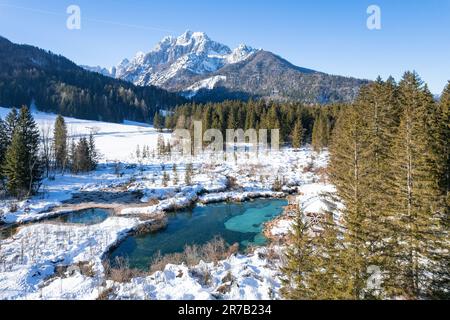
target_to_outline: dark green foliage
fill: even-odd
[[[157,112],[156,114],[155,112],[153,123],[154,128],[160,131],[161,131],[164,125],[163,120],[161,117],[159,112]]]
[[[71,163],[71,169],[73,173],[82,173],[92,171],[96,169],[98,160],[98,155],[97,151],[95,147],[95,142],[93,134],[91,133],[88,138],[82,137],[76,144],[73,140],[70,147],[71,151],[70,153]]]
[[[312,294],[315,294],[309,286],[312,274],[316,268],[314,256],[315,249],[313,243],[313,238],[310,233],[311,231],[310,227],[303,221],[303,215],[299,209],[290,233],[290,243],[291,243],[286,252],[286,263],[282,266],[281,270],[283,274],[281,294],[282,294],[284,298],[292,300],[303,300],[310,299]]]
[[[6,128],[5,123],[0,117],[0,185],[1,185],[3,180],[3,176],[1,168],[4,161],[7,149],[7,147],[9,143],[9,138],[6,132]]]
[[[89,136],[89,141],[88,139],[89,147],[89,151],[90,171],[96,170],[99,159],[99,156],[95,145],[95,141],[94,134],[91,132]]]
[[[298,120],[295,125],[294,128],[294,130],[292,134],[292,147],[295,148],[299,148],[303,145],[304,139],[304,129],[301,120]]]
[[[2,169],[3,175],[6,180],[6,188],[9,194],[19,198],[32,195],[38,190],[42,173],[41,162],[39,156],[39,130],[27,107],[22,107],[17,117],[17,121],[14,127],[11,141],[7,148],[5,158],[3,162]],[[14,112],[8,116],[8,125],[11,125],[11,119],[16,117]]]
[[[68,158],[67,133],[67,127],[64,118],[61,116],[59,114],[55,122],[54,131],[54,147],[55,165],[57,169],[64,170],[66,166]]]
[[[449,280],[448,237],[448,210],[446,177],[448,173],[448,132],[445,108],[435,103],[432,96],[417,74],[407,72],[398,86],[391,78],[384,82],[380,79],[361,90],[360,95],[354,105],[342,109],[332,137],[330,172],[330,177],[343,204],[344,249],[340,252],[346,256],[341,262],[350,281],[351,297],[355,299],[366,298],[406,298],[441,297],[446,295],[445,282]],[[383,273],[382,290],[367,290],[368,270],[370,266],[379,266]]]
[[[138,87],[127,82],[106,77],[96,73],[87,71],[65,58],[31,46],[14,44],[5,39],[0,37],[0,105],[7,106],[28,105],[33,100],[44,111],[56,113],[66,116],[75,117],[83,119],[121,122],[125,119],[150,123],[155,112],[162,108],[169,108],[187,101],[177,95],[155,87]]]
[[[327,147],[329,143],[331,132],[331,124],[327,114],[323,109],[321,109],[315,119],[312,134],[312,145],[315,151],[320,151]]]
[[[289,103],[277,103],[261,101],[253,101],[251,100],[247,102],[237,101],[226,101],[222,103],[194,104],[182,105],[176,109],[171,121],[172,125],[171,129],[180,128],[188,129],[192,130],[194,121],[202,121],[203,132],[212,128],[221,130],[225,138],[227,129],[241,129],[245,130],[252,129],[258,130],[263,129],[280,129],[280,142],[298,146],[311,141],[314,120],[318,112],[328,119],[327,136],[331,131],[341,105],[319,106],[305,106],[301,104]],[[328,146],[328,142],[324,141],[324,147]],[[296,125],[298,130],[295,130]],[[270,140],[270,133],[268,137]]]

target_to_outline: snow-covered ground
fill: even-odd
[[[141,147],[148,146],[152,149],[156,148],[158,132],[152,127],[148,125],[125,120],[124,124],[119,124],[104,122],[83,120],[65,117],[69,135],[76,138],[84,135],[88,135],[92,130],[95,134],[97,147],[100,151],[103,162],[120,161],[126,161],[130,159],[130,155],[135,153],[137,145]],[[33,115],[35,120],[41,129],[51,127],[52,129],[56,119],[56,115],[37,111],[33,111]],[[3,120],[11,110],[7,108],[0,107],[0,116]],[[171,134],[164,134],[167,140]]]
[[[77,194],[81,203],[85,197],[90,202],[104,200],[110,206],[117,206],[116,214],[97,225],[92,226],[55,224],[50,221],[24,225],[11,237],[0,241],[0,299],[95,299],[105,290],[111,293],[110,297],[120,299],[268,299],[279,298],[279,275],[277,263],[267,256],[268,248],[259,248],[254,254],[232,256],[216,265],[203,263],[194,267],[168,265],[165,270],[146,277],[132,279],[131,283],[119,284],[106,279],[101,261],[105,253],[132,230],[149,221],[157,214],[196,203],[201,204],[222,201],[242,201],[259,197],[283,197],[290,193],[299,194],[299,201],[306,212],[322,211],[326,205],[321,196],[321,192],[333,192],[333,187],[326,184],[319,171],[327,165],[328,153],[317,154],[306,148],[300,150],[284,149],[278,152],[252,157],[240,157],[236,160],[216,162],[206,161],[205,156],[195,158],[165,157],[135,158],[136,145],[155,147],[158,134],[153,128],[133,123],[115,124],[65,118],[73,135],[86,134],[95,129],[97,147],[104,157],[97,171],[88,174],[74,175],[70,174],[56,175],[55,179],[43,181],[42,193],[26,201],[15,203],[17,210],[12,210],[11,201],[0,201],[0,209],[5,223],[17,223],[41,219],[61,212],[51,208],[57,208]],[[115,200],[117,191],[128,193],[134,192],[140,195],[140,202],[125,204]],[[34,117],[41,128],[54,124],[55,115],[35,112]],[[273,234],[287,234],[291,223],[287,219],[274,227]],[[187,163],[193,163],[194,171],[191,186],[185,185],[184,179]],[[277,177],[282,183],[284,192],[273,192],[272,188]],[[204,284],[198,275],[203,272],[209,275],[209,282]],[[75,266],[79,263],[88,264],[90,272],[86,272]],[[170,180],[165,187],[163,182],[163,170],[169,174]],[[4,118],[8,110],[0,107],[0,117]],[[177,164],[177,180],[171,169]],[[140,220],[146,214],[146,221]]]

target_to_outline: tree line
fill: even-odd
[[[351,105],[341,108],[331,137],[329,179],[337,188],[337,198],[333,201],[340,201],[343,206],[341,220],[328,213],[318,236],[311,235],[312,225],[299,213],[291,236],[292,244],[287,253],[287,261],[282,270],[285,276],[282,291],[285,297],[291,299],[403,299],[450,298],[449,218],[450,126],[449,116],[450,96],[450,81],[439,102],[435,101],[428,88],[416,73],[406,72],[398,85],[392,77],[384,81],[380,78],[362,89],[357,100]]]
[[[40,131],[28,107],[24,106],[18,111],[14,107],[4,120],[0,119],[0,184],[1,188],[0,196],[11,196],[19,198],[28,197],[35,194],[39,189],[43,178],[50,177],[50,174],[58,171],[63,173],[68,169],[74,173],[87,172],[95,169],[98,161],[98,154],[96,150],[94,137],[91,132],[88,138],[82,137],[76,142],[73,138],[70,142],[64,117],[58,116],[55,122],[52,137],[44,128]]]
[[[4,38],[0,37],[0,106],[13,106],[28,105],[33,101],[43,111],[49,112],[82,119],[116,122],[120,123],[124,120],[130,120],[151,123],[154,114],[157,110],[170,108],[187,101],[183,97],[152,86],[140,87],[127,82],[107,77],[97,73],[85,70],[66,58],[32,46],[14,44]]]
[[[298,148],[307,143],[311,143],[317,151],[328,146],[330,136],[338,114],[343,105],[307,106],[300,103],[283,102],[274,102],[262,100],[243,102],[245,101],[231,100],[220,103],[213,103],[201,104],[191,103],[182,105],[176,108],[172,114],[161,115],[157,112],[154,117],[154,126],[158,129],[188,129],[192,131],[194,126],[194,121],[201,121],[203,130],[219,129],[225,137],[227,129],[256,129],[280,129],[280,143]]]

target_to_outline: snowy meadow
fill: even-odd
[[[26,201],[0,200],[0,210],[4,226],[0,240],[0,299],[244,299],[279,299],[280,279],[279,265],[284,256],[282,242],[272,242],[243,251],[230,253],[226,259],[218,261],[201,261],[196,265],[167,265],[161,271],[132,275],[123,281],[111,278],[105,264],[109,252],[133,234],[146,228],[157,232],[167,221],[167,215],[174,211],[221,202],[240,203],[260,198],[286,198],[290,195],[290,202],[298,202],[306,213],[319,213],[330,208],[321,195],[325,192],[334,192],[334,188],[328,184],[323,173],[328,161],[327,153],[317,154],[306,147],[301,149],[285,149],[256,157],[241,157],[226,161],[206,161],[205,156],[187,157],[155,154],[159,133],[147,124],[131,123],[117,124],[66,118],[69,135],[75,138],[95,132],[96,146],[100,155],[100,164],[94,172],[78,174],[67,172],[43,180],[39,193]],[[94,224],[65,223],[52,218],[92,208],[102,208],[112,213]],[[280,239],[288,234],[292,220],[288,214],[279,212],[277,219],[268,223],[264,234],[273,239]],[[57,116],[34,111],[33,115],[41,130],[52,127]],[[191,184],[186,183],[187,170],[192,170]],[[0,108],[0,117],[4,118],[10,109]],[[151,150],[145,157],[138,150]],[[171,134],[164,132],[163,137],[168,140]]]

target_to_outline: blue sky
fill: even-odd
[[[225,1],[205,0],[170,0],[162,1],[126,0],[89,0],[41,0],[0,0],[0,34],[14,42],[32,44],[63,55],[79,64],[111,66],[123,58],[133,56],[138,51],[148,51],[165,35],[179,35],[187,29],[206,32],[212,39],[234,47],[241,43],[271,51],[280,55],[298,66],[310,68],[329,73],[372,79],[379,75],[385,78],[390,75],[399,79],[405,70],[416,70],[429,85],[433,93],[440,93],[450,76],[450,0],[347,0],[343,1],[327,0],[304,1],[294,0],[229,0]],[[80,5],[82,17],[82,30],[68,30],[66,26],[66,8],[72,4]],[[367,6],[375,4],[381,8],[382,30],[367,30]]]

